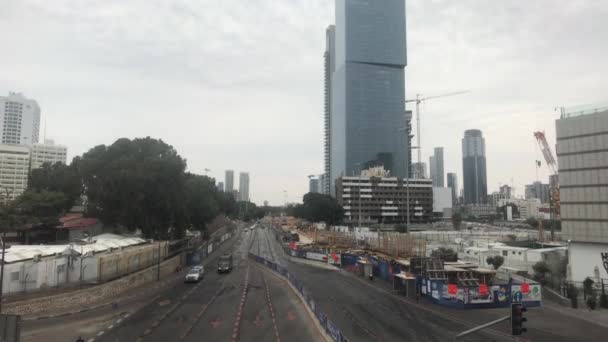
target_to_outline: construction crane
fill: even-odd
[[[417,125],[416,129],[417,145],[415,148],[418,150],[417,159],[418,163],[421,163],[421,140],[420,135],[421,137],[420,130],[420,104],[428,100],[458,95],[468,93],[471,91],[467,90],[465,91],[460,91],[443,94],[439,95],[424,97],[423,98],[421,94],[417,94],[415,99],[406,100],[405,103],[416,102],[416,121]]]
[[[545,133],[542,131],[538,131],[533,133],[539,147],[552,176],[558,175],[557,164],[550,147],[547,141]],[[560,210],[559,209],[560,205],[559,196],[560,198],[559,185],[557,184],[552,184],[550,191],[550,218],[553,219],[558,218]],[[539,226],[539,241],[544,242],[544,233],[542,223],[542,219]],[[552,237],[553,239],[553,229],[551,229]]]

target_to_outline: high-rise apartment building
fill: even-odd
[[[248,201],[250,200],[249,195],[249,188],[250,184],[249,173],[245,172],[241,172],[239,175],[239,197],[240,201]]]
[[[569,250],[569,277],[574,281],[582,281],[587,277],[594,279],[608,279],[608,106],[585,109],[577,108],[571,113],[566,110],[556,122],[558,171],[560,191],[562,240],[568,240]]]
[[[326,30],[326,50],[324,54],[324,176],[322,179],[322,192],[329,195],[331,192],[331,154],[331,121],[332,99],[332,76],[335,69],[335,25],[330,25]]]
[[[452,203],[453,204],[457,204],[458,202],[458,187],[457,174],[455,173],[447,173],[447,186],[451,189]]]
[[[352,176],[369,167],[382,166],[389,171],[391,176],[403,178],[406,174],[409,149],[407,137],[403,129],[406,125],[404,68],[406,64],[405,0],[395,0],[371,1],[366,0],[336,0],[336,18],[334,46],[328,50],[336,52],[331,77],[330,98],[329,147],[331,191],[335,193],[335,179],[342,176]]]
[[[430,177],[433,182],[433,186],[438,187],[444,187],[444,162],[443,147],[436,147],[434,150],[434,154],[430,158]]]
[[[10,200],[14,199],[23,193],[27,188],[29,171],[30,169],[30,148],[26,146],[0,144],[0,200],[4,200],[8,197]]]
[[[234,171],[232,170],[226,170],[225,173],[225,183],[224,181],[225,187],[225,192],[227,193],[231,193],[235,190],[234,185]]]
[[[38,143],[39,139],[40,123],[40,108],[36,101],[25,98],[22,94],[10,92],[8,96],[0,96],[0,132],[1,136],[0,143],[5,144],[14,144],[29,145],[34,143]]]
[[[463,176],[464,198],[465,204],[483,204],[487,203],[487,181],[486,160],[485,141],[480,130],[473,129],[471,130],[466,130],[462,140],[463,162]]]
[[[45,143],[35,143],[31,145],[31,169],[39,168],[42,164],[47,163],[53,164],[57,163],[66,164],[67,160],[67,147],[62,145],[56,145],[53,140],[45,140]]]
[[[540,200],[544,204],[549,204],[549,200],[550,184],[544,184],[538,181],[531,183],[525,186],[525,199],[531,199],[535,198]]]

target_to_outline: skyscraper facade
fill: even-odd
[[[21,94],[12,92],[6,97],[0,95],[0,131],[2,144],[15,144],[30,145],[39,141],[40,121],[40,108],[36,101],[26,98]]]
[[[331,120],[332,76],[335,69],[335,25],[330,25],[326,30],[326,50],[324,54],[324,177],[322,177],[322,192],[325,194],[330,194],[331,184],[330,180],[331,178]]]
[[[452,199],[452,203],[457,205],[458,201],[458,187],[457,174],[455,173],[447,173],[447,186],[451,189]]]
[[[405,0],[370,1],[366,0],[336,0],[335,50],[334,69],[331,77],[330,100],[330,167],[331,191],[335,192],[334,184],[337,177],[357,174],[368,165],[377,166],[381,164],[393,177],[405,177],[409,150],[406,146],[409,141],[403,131],[406,126],[404,69],[406,64]]]
[[[220,192],[224,192],[224,183],[222,182],[218,182],[216,186],[218,191]]]
[[[249,195],[249,188],[250,184],[249,173],[245,172],[241,172],[239,175],[239,197],[241,201],[248,201],[250,200]]]
[[[471,130],[466,130],[462,140],[463,162],[463,176],[464,198],[465,204],[483,204],[487,203],[487,181],[486,160],[485,141],[480,130],[473,129]]]
[[[225,192],[227,193],[231,193],[235,190],[234,187],[234,171],[232,170],[226,170],[225,173],[225,183],[224,181],[225,187]]]
[[[433,182],[433,186],[438,187],[444,187],[444,166],[443,147],[436,147],[434,150],[434,155],[430,159],[430,177]]]

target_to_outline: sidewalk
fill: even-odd
[[[565,307],[547,300],[546,302],[543,302],[543,307],[569,317],[580,319],[596,324],[601,325],[608,328],[608,310],[599,308],[595,310],[591,311],[586,308],[582,308],[574,309],[569,307]]]

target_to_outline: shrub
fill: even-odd
[[[595,310],[597,306],[597,300],[595,296],[594,295],[590,295],[587,299],[586,301],[587,305],[590,310]]]

